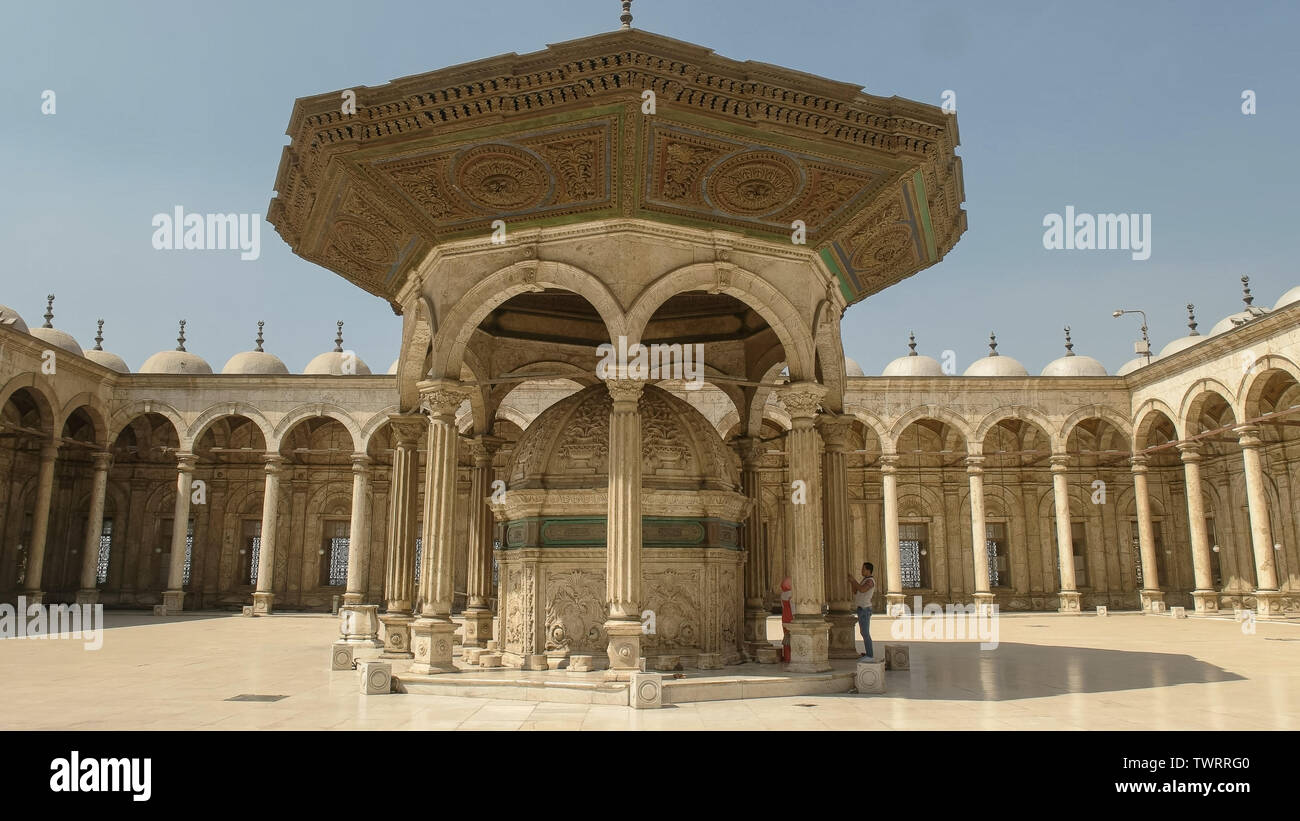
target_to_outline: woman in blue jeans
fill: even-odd
[[[874,570],[874,565],[868,562],[862,565],[863,578],[860,582],[852,576],[847,576],[855,593],[855,605],[865,650],[865,654],[858,661],[874,661],[873,646],[869,631],[869,623],[872,612],[872,600],[876,584],[872,575]]]

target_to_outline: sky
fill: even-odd
[[[969,228],[943,261],[849,309],[842,322],[845,351],[872,375],[906,350],[907,333],[914,330],[922,353],[954,352],[959,370],[986,353],[989,332],[997,332],[1000,354],[1016,357],[1034,374],[1063,351],[1062,327],[1070,325],[1076,352],[1099,358],[1113,372],[1132,356],[1140,319],[1110,316],[1118,308],[1146,310],[1154,349],[1186,333],[1186,303],[1196,303],[1201,333],[1241,306],[1240,276],[1249,274],[1258,306],[1268,307],[1300,280],[1296,251],[1300,110],[1300,3],[1266,2],[871,2],[864,0],[635,0],[635,27],[709,47],[727,58],[767,62],[861,86],[870,94],[957,104]],[[260,258],[244,262],[236,252],[154,250],[152,218],[180,204],[189,212],[266,214],[293,101],[298,97],[367,85],[510,52],[525,53],[618,27],[619,0],[436,2],[432,0],[159,2],[46,0],[7,6],[0,32],[0,226],[0,300],[39,326],[47,292],[56,294],[55,324],[91,348],[97,319],[105,319],[105,345],[136,370],[150,353],[174,347],[178,319],[187,319],[188,346],[219,370],[229,356],[251,348],[258,320],[266,320],[266,347],[297,373],[316,354],[332,348],[336,320],[345,320],[345,344],[379,373],[397,356],[401,324],[386,302],[292,253],[268,223],[262,222]],[[1050,250],[1044,247],[1045,216],[1075,212],[1151,215],[1150,258],[1137,261],[1125,250]],[[1242,113],[1244,91],[1254,91],[1255,114]],[[44,91],[54,91],[55,113],[42,113]]]

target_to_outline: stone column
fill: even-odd
[[[33,526],[24,583],[25,587],[24,594],[28,604],[42,604],[44,595],[42,580],[45,551],[49,528],[50,511],[53,488],[55,463],[60,444],[56,442],[44,442],[41,447],[36,500],[33,515]]]
[[[1165,612],[1163,594],[1159,587],[1158,568],[1154,534],[1151,517],[1147,477],[1148,467],[1148,457],[1140,454],[1131,458],[1134,483],[1136,509],[1138,521],[1140,558],[1143,576],[1143,585],[1139,593],[1143,612]]]
[[[645,383],[637,379],[611,378],[604,381],[613,401],[609,429],[609,468],[607,508],[607,600],[609,612],[605,627],[608,638],[607,651],[610,667],[609,678],[624,680],[639,666],[642,630],[641,617],[642,589],[641,559],[642,537],[641,504],[641,431],[638,405]]]
[[[859,658],[854,641],[857,623],[853,594],[846,577],[860,578],[859,567],[850,566],[850,544],[852,537],[848,485],[847,459],[852,421],[850,417],[820,413],[816,418],[816,428],[823,442],[822,471],[824,485],[823,502],[824,587],[829,606],[828,620],[830,624],[828,654],[830,658]]]
[[[1069,462],[1069,456],[1065,454],[1055,454],[1050,457],[1051,471],[1053,483],[1060,585],[1060,598],[1058,610],[1063,613],[1080,613],[1080,595],[1077,590],[1077,584],[1074,563],[1072,527],[1067,477]]]
[[[491,599],[493,594],[492,585],[493,540],[495,520],[488,502],[492,492],[494,455],[503,442],[499,438],[488,436],[478,436],[468,442],[474,460],[469,498],[468,540],[469,544],[466,609],[463,614],[464,634],[462,645],[466,647],[481,647],[493,638]]]
[[[978,610],[992,604],[993,598],[989,586],[989,570],[987,548],[987,532],[983,480],[983,466],[984,458],[981,454],[967,457],[967,467],[970,496],[971,530],[972,534],[974,589],[973,598]]]
[[[887,611],[892,615],[898,614],[905,601],[902,584],[898,497],[897,469],[899,458],[896,454],[884,454],[880,460],[880,469],[882,474],[884,550],[887,577],[886,590]]]
[[[421,614],[411,625],[414,659],[410,671],[422,675],[459,672],[453,661],[453,637],[456,625],[452,618],[454,592],[453,575],[458,435],[455,424],[455,413],[466,395],[465,387],[457,380],[441,379],[420,383],[421,396],[429,408],[428,447],[425,482],[423,552],[420,584]]]
[[[1206,524],[1200,466],[1203,457],[1196,443],[1188,442],[1178,445],[1184,468],[1189,521],[1189,531],[1192,553],[1195,587],[1192,593],[1195,610],[1199,612],[1218,612],[1218,593],[1214,590],[1211,566],[1211,551]]]
[[[97,573],[98,556],[102,531],[108,475],[112,460],[112,454],[106,451],[98,451],[92,454],[93,476],[89,512],[87,518],[82,560],[80,588],[75,601],[79,604],[96,604],[98,600]]]
[[[259,541],[258,570],[257,581],[252,603],[254,615],[270,615],[273,611],[274,594],[273,590],[279,495],[279,480],[285,460],[277,454],[267,454],[263,456],[265,464],[264,469],[265,474],[262,517]]]
[[[829,658],[829,625],[822,612],[825,603],[824,568],[820,503],[821,495],[818,456],[821,449],[814,419],[827,388],[817,383],[805,381],[787,385],[779,389],[780,401],[790,414],[792,425],[788,440],[788,448],[793,502],[790,507],[793,537],[791,570],[793,622],[789,624],[791,659],[786,668],[792,672],[819,672],[831,669]],[[796,483],[802,483],[802,491]]]
[[[366,564],[370,543],[370,528],[367,514],[370,459],[365,453],[353,453],[352,458],[353,485],[346,592],[339,610],[340,624],[340,640],[347,643],[377,648],[383,645],[378,639],[378,605],[364,604]]]
[[[162,614],[178,613],[182,611],[185,594],[183,590],[186,547],[188,532],[188,525],[195,459],[194,454],[189,452],[177,452],[177,488],[173,515],[172,536],[167,588],[164,592]]]
[[[1257,588],[1255,592],[1257,616],[1263,618],[1282,616],[1282,602],[1278,588],[1274,550],[1260,449],[1262,444],[1259,427],[1255,425],[1243,425],[1235,428],[1242,451],[1253,552],[1256,568]]]
[[[413,413],[389,415],[393,450],[392,476],[389,497],[386,552],[387,556],[385,588],[386,612],[379,617],[383,630],[384,651],[380,658],[412,658],[410,627],[413,621],[413,611],[415,576],[416,506],[418,497],[419,437],[428,424],[423,415]]]
[[[742,544],[746,554],[744,573],[744,613],[743,640],[747,656],[754,660],[759,646],[770,646],[766,632],[768,613],[765,603],[767,589],[766,552],[761,517],[762,460],[765,454],[765,445],[757,436],[737,439],[734,446],[740,456],[742,465],[741,478],[742,492],[750,501],[749,512],[741,530]]]

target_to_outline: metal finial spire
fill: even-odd
[[[256,352],[263,352],[263,333],[264,321],[258,321],[258,333],[255,341],[256,345]]]
[[[45,322],[42,327],[47,328],[52,328],[53,311],[52,307],[55,296],[52,294],[47,295],[47,309],[44,315]]]
[[[176,351],[186,352],[185,344],[185,330],[186,320],[183,319],[179,321],[179,334],[177,338],[178,344]]]
[[[630,30],[633,17],[632,18],[631,9],[632,0],[622,0],[622,13],[620,17],[621,25],[621,30]]]
[[[1253,302],[1253,298],[1249,284],[1250,279],[1249,276],[1244,275],[1240,278],[1243,286],[1243,301],[1249,309]]]
[[[103,336],[102,331],[104,323],[104,319],[99,319],[97,322],[97,334],[95,338],[95,345],[93,350],[99,351],[103,350],[102,346]]]
[[[1065,338],[1065,347],[1067,352],[1066,356],[1074,356],[1073,350],[1073,345],[1071,337],[1071,330],[1069,326],[1064,326]]]
[[[917,356],[916,347],[915,337],[913,332],[909,332],[909,341],[908,345],[909,349],[909,353],[908,356]]]
[[[336,335],[334,352],[342,353],[344,350],[342,346],[343,343],[342,328],[345,322],[341,321],[337,321],[337,333]]]
[[[990,350],[989,356],[997,356],[999,355],[996,349],[998,343],[997,343],[995,334],[992,331],[989,338],[990,340],[989,344]]]
[[[1187,309],[1189,320],[1187,324],[1190,330],[1189,336],[1196,336],[1200,335],[1197,329],[1198,324],[1196,321],[1194,310],[1194,304],[1189,303],[1186,307]]]

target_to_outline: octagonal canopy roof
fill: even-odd
[[[966,228],[956,117],[933,105],[864,94],[862,88],[767,64],[726,59],[700,46],[637,30],[623,30],[553,45],[530,55],[509,54],[369,87],[299,98],[294,105],[268,218],[296,253],[336,272],[368,291],[392,301],[411,270],[439,243],[491,236],[494,220],[505,220],[512,230],[617,218],[648,220],[736,233],[787,245],[802,222],[808,248],[836,278],[849,304],[939,261]],[[647,92],[653,92],[654,113],[648,113]],[[356,113],[345,110],[353,93]]]

